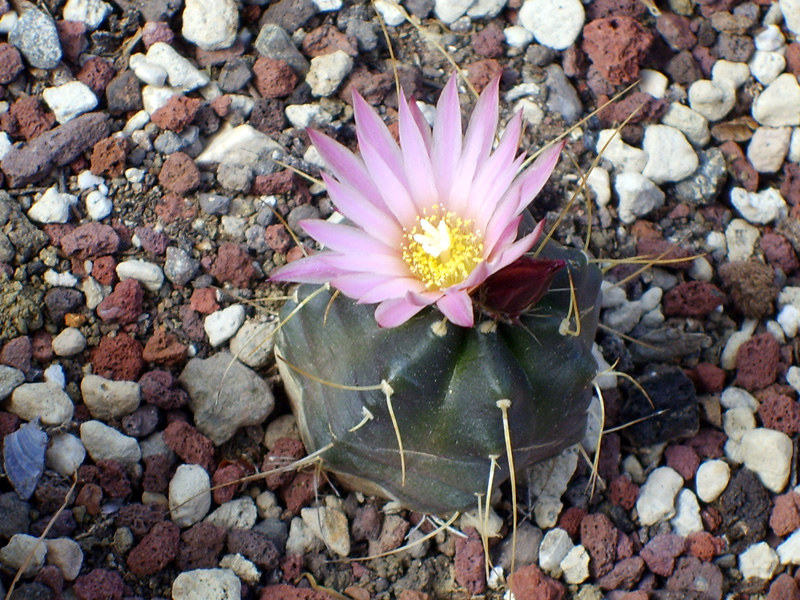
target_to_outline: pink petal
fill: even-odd
[[[348,219],[366,231],[371,232],[383,237],[391,243],[402,238],[402,229],[392,214],[385,209],[378,208],[364,196],[358,190],[323,173],[322,178],[326,185],[330,199],[341,213]]]
[[[384,275],[372,273],[349,273],[337,277],[331,281],[331,285],[347,296],[354,299],[359,300],[368,292],[377,286],[391,279]]]
[[[431,152],[433,165],[440,197],[447,198],[453,182],[461,153],[462,139],[461,116],[457,85],[457,76],[454,72],[444,89],[437,105]]]
[[[394,215],[401,226],[405,228],[411,228],[415,223],[416,219],[420,212],[406,186],[404,169],[395,170],[381,158],[380,151],[364,140],[361,144],[361,152],[373,180],[381,182],[380,193],[386,206]]]
[[[362,160],[344,146],[323,133],[310,129],[306,129],[312,143],[329,169],[338,180],[358,190],[372,202],[377,202],[380,207],[382,201],[375,184],[372,180]]]
[[[275,270],[270,277],[270,281],[309,283],[321,284],[329,282],[333,278],[342,274],[342,270],[331,266],[325,260],[326,253],[322,253],[294,261]]]
[[[343,274],[349,272],[366,272],[396,277],[407,277],[410,273],[408,267],[399,256],[395,257],[375,254],[353,254],[341,255],[334,253],[321,253],[326,263]]]
[[[359,298],[359,303],[369,304],[381,302],[393,298],[398,298],[403,297],[409,292],[420,294],[425,291],[425,287],[423,283],[417,279],[412,277],[396,277],[379,284]]]
[[[519,189],[513,189],[502,199],[489,219],[484,234],[484,251],[485,255],[491,255],[497,243],[512,221],[518,216],[519,212],[517,209],[520,203],[518,197]]]
[[[566,142],[564,141],[546,148],[542,153],[518,179],[515,183],[515,186],[519,186],[520,192],[518,211],[522,211],[535,197],[540,192],[544,185],[550,177],[559,159],[562,150]]]
[[[490,274],[490,270],[486,261],[483,261],[477,265],[466,279],[460,284],[449,289],[465,290],[468,291],[482,283]]]
[[[453,293],[446,294],[436,302],[438,308],[450,321],[459,326],[466,327],[472,327],[474,324],[474,316],[471,298],[466,291],[461,291]]]
[[[494,261],[490,265],[491,272],[494,273],[507,266],[529,251],[537,242],[543,230],[544,222],[542,220],[533,232],[525,236],[510,246]]]
[[[506,227],[497,238],[492,248],[488,249],[485,246],[484,251],[489,261],[493,260],[497,256],[512,244],[517,238],[519,225],[522,219],[521,214],[510,221]]]
[[[413,300],[410,295],[404,298],[397,298],[384,301],[379,304],[375,311],[375,318],[380,327],[391,328],[396,327],[404,323],[423,309],[427,304],[420,304]]]
[[[499,167],[493,180],[489,181],[487,188],[482,185],[471,190],[471,197],[477,206],[477,214],[473,217],[477,228],[484,231],[488,228],[488,224],[493,214],[499,211],[503,204],[513,197],[515,207],[518,203],[517,196],[508,190],[513,190],[512,186],[519,168],[524,162],[526,156],[520,155],[508,165],[504,165]]]
[[[421,134],[426,146],[427,152],[430,156],[430,152],[432,143],[432,138],[431,129],[419,107],[412,97],[409,103],[409,108],[415,123]]]
[[[465,204],[471,196],[469,192],[479,164],[486,160],[492,148],[497,128],[500,75],[496,75],[480,96],[471,116],[464,141],[464,145],[451,191],[448,206],[456,213],[463,214]]]
[[[300,220],[300,224],[307,233],[318,242],[331,250],[344,254],[363,253],[384,254],[389,255],[396,254],[396,250],[381,240],[368,234],[364,230],[346,225],[332,223],[318,219]]]
[[[423,208],[436,204],[437,196],[436,184],[428,148],[421,132],[416,122],[405,99],[401,98],[399,105],[399,132],[406,176],[411,194],[414,199],[416,207]]]
[[[402,165],[402,158],[400,150],[394,138],[383,121],[377,113],[357,92],[353,92],[353,101],[354,116],[356,123],[356,131],[362,156],[364,155],[364,144],[370,145],[392,171],[400,172]]]

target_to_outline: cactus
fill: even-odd
[[[498,400],[511,400],[507,414],[515,468],[519,471],[580,441],[584,435],[592,381],[598,368],[590,350],[598,327],[600,274],[583,253],[548,242],[541,256],[565,261],[567,267],[556,273],[550,289],[534,307],[513,318],[502,318],[481,312],[476,326],[469,328],[443,323],[442,314],[430,306],[397,328],[380,328],[369,307],[305,284],[282,309],[284,324],[275,343],[279,367],[307,451],[319,453],[322,466],[355,490],[394,499],[412,510],[443,515],[476,506],[478,494],[485,496],[490,479],[496,488],[509,477],[503,416]],[[480,298],[480,287],[473,297]]]

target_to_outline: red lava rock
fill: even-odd
[[[185,127],[192,123],[199,109],[202,104],[202,100],[195,98],[191,98],[181,95],[173,95],[165,105],[155,111],[151,116],[151,121],[162,129],[167,129],[179,133],[183,131]]]
[[[632,482],[632,481],[627,475],[621,475],[611,481],[609,488],[609,497],[612,503],[627,510],[631,510],[638,499],[639,495],[639,486]]]
[[[330,596],[324,592],[308,588],[298,588],[292,585],[286,584],[277,584],[264,587],[261,593],[260,600],[330,600]]]
[[[577,540],[579,535],[581,522],[587,514],[586,510],[576,507],[571,507],[562,513],[558,521],[558,527],[565,530],[573,541]]]
[[[253,280],[258,274],[253,266],[251,257],[241,245],[231,242],[220,244],[216,259],[210,272],[217,280],[223,283],[229,283],[237,288],[248,288]]]
[[[54,355],[52,351],[52,336],[45,331],[39,330],[32,337],[32,350],[34,359],[40,362],[46,362],[51,361]]]
[[[796,42],[789,44],[786,48],[785,56],[786,62],[787,70],[796,76],[800,74],[800,43]]]
[[[582,49],[605,79],[615,85],[631,83],[639,76],[639,66],[654,40],[653,35],[633,18],[624,16],[612,16],[612,17],[597,19],[584,26]]]
[[[685,546],[685,542],[683,538],[674,534],[658,534],[641,550],[640,555],[647,564],[649,570],[655,574],[667,577],[672,574],[675,566],[675,560],[684,550]]]
[[[200,184],[200,171],[192,159],[186,154],[182,152],[175,152],[167,157],[162,166],[161,172],[159,174],[159,183],[168,190],[176,194],[183,195],[188,193],[198,188]]]
[[[707,562],[703,563],[694,557],[679,558],[675,571],[667,582],[667,590],[684,594],[684,597],[700,597],[710,600],[721,600],[723,593],[723,576],[719,568],[712,563]]]
[[[180,343],[176,335],[169,333],[162,327],[157,327],[152,335],[148,340],[143,350],[143,359],[149,363],[153,363],[168,366],[176,366],[181,364],[185,360],[187,353],[187,349],[184,345]]]
[[[94,112],[81,115],[49,131],[44,132],[25,146],[13,146],[2,159],[2,169],[7,179],[8,187],[17,188],[39,180],[48,175],[53,167],[66,165],[73,161],[80,154],[109,134],[109,118],[106,113]]]
[[[232,463],[216,469],[212,478],[213,499],[216,504],[221,505],[233,499],[239,485],[238,480],[245,476],[245,471],[242,466],[236,463]]]
[[[723,516],[714,506],[706,506],[701,511],[701,517],[705,530],[712,532],[714,532],[719,529],[723,522]]]
[[[213,472],[214,460],[214,444],[209,439],[188,423],[180,421],[174,421],[167,426],[163,433],[163,441],[167,446],[187,463],[200,465],[209,473]]]
[[[266,57],[260,57],[254,64],[252,70],[254,83],[260,95],[265,98],[279,98],[287,96],[293,92],[298,82],[298,78],[288,63],[283,60]]]
[[[123,174],[128,151],[128,143],[127,138],[115,135],[99,141],[95,144],[92,153],[90,171],[96,175],[106,175],[112,177],[119,177]]]
[[[725,371],[713,363],[699,363],[696,367],[687,373],[699,393],[719,393],[724,389],[725,379]]]
[[[21,423],[21,421],[19,417],[11,413],[0,411],[0,451],[3,445],[2,442],[6,436],[12,433],[18,429]]]
[[[113,292],[106,297],[96,308],[97,315],[105,322],[112,323],[127,324],[136,322],[142,312],[143,290],[139,282],[133,279],[128,279],[117,284]]]
[[[698,467],[700,463],[700,459],[695,450],[689,446],[683,445],[671,445],[666,448],[665,454],[667,465],[675,470],[687,481],[693,479]]]
[[[86,24],[80,21],[57,21],[56,26],[64,57],[68,62],[77,63],[80,56],[86,49],[88,45],[86,38]]]
[[[169,24],[161,21],[148,21],[142,29],[142,41],[146,49],[154,44],[160,42],[171,45],[174,39],[174,34]]]
[[[629,125],[621,131],[625,137],[632,129],[629,124],[658,122],[668,109],[670,105],[662,99],[657,99],[644,92],[633,92],[622,99],[614,101],[597,114],[604,127],[615,127],[628,119]],[[662,239],[650,237],[649,242],[653,247],[644,246],[645,253],[649,255],[657,255],[663,252],[669,252],[668,258],[673,259],[682,258],[684,254],[688,256],[688,251]],[[689,269],[690,263],[677,262],[664,267],[676,269]],[[601,95],[598,99],[598,104],[605,104],[610,98],[606,95]],[[641,139],[641,133],[638,138],[630,143],[639,143]],[[640,248],[639,253],[643,253]]]
[[[173,410],[185,405],[188,401],[188,395],[182,388],[178,387],[178,383],[171,373],[161,370],[153,370],[144,374],[139,381],[140,388],[143,401],[156,406],[165,410]]]
[[[701,458],[710,459],[722,458],[724,454],[723,448],[727,438],[723,432],[715,429],[707,428],[699,430],[698,434],[683,443],[694,449]]]
[[[479,60],[466,65],[467,77],[479,93],[491,82],[494,77],[502,72],[503,67],[496,59],[490,58]]]
[[[286,228],[283,224],[274,224],[266,227],[265,232],[265,237],[267,244],[272,250],[281,254],[285,254],[290,248],[292,243],[292,239]]]
[[[758,190],[759,178],[758,172],[754,168],[747,159],[741,147],[735,141],[726,141],[718,147],[725,156],[729,167],[729,171],[733,178],[744,188],[749,191],[754,192]]]
[[[774,314],[774,302],[779,293],[779,287],[775,284],[773,267],[765,264],[759,259],[754,258],[748,261],[736,261],[723,264],[719,269],[719,273],[723,281],[724,287],[729,290],[735,309],[746,317],[758,319]]]
[[[165,454],[157,454],[146,457],[143,460],[145,467],[142,482],[143,490],[155,493],[162,493],[167,490],[171,478],[170,471],[171,466],[169,457]]]
[[[601,577],[612,570],[616,557],[616,549],[618,537],[618,530],[607,516],[601,513],[588,514],[581,522],[581,543],[591,556],[590,571],[592,577],[597,578]]]
[[[123,506],[119,509],[114,520],[115,527],[120,528],[126,528],[130,529],[136,539],[141,539],[152,529],[154,525],[165,520],[167,508],[162,505],[153,504],[145,505],[138,503],[134,503]]]
[[[301,576],[305,567],[305,559],[303,555],[295,554],[287,554],[280,560],[280,568],[283,574],[283,579],[286,581],[297,581]]]
[[[127,565],[133,575],[140,576],[148,576],[156,573],[163,569],[174,559],[177,554],[180,538],[180,529],[170,521],[162,521],[154,525],[150,531],[129,553],[127,559]]]
[[[193,291],[190,301],[190,305],[193,310],[202,314],[211,314],[220,308],[216,298],[216,290],[212,288],[200,288]]]
[[[302,458],[307,453],[301,441],[291,438],[283,437],[278,439],[268,454],[264,458],[262,466],[262,473],[266,474],[265,483],[268,489],[275,490],[286,485],[291,482],[295,475],[293,471],[283,471],[276,473],[271,473],[273,470],[288,466]]]
[[[155,207],[155,211],[158,216],[164,223],[169,224],[179,220],[188,220],[194,218],[197,214],[197,207],[188,200],[181,197],[174,193],[170,193],[165,195]]]
[[[391,73],[371,72],[365,67],[358,67],[352,71],[348,79],[340,89],[338,95],[340,99],[349,104],[352,104],[352,91],[357,91],[369,104],[374,106],[380,104],[384,99],[387,94],[391,92],[394,86],[394,80]],[[405,93],[409,94],[414,93],[410,90],[405,88]]]
[[[475,53],[481,56],[489,58],[498,58],[504,55],[505,49],[505,38],[501,29],[494,24],[490,24],[479,32],[471,36],[471,43]]]
[[[108,379],[119,380],[136,380],[144,367],[141,344],[135,339],[123,332],[113,337],[104,337],[92,354],[92,358],[95,374]]]
[[[226,535],[225,529],[207,522],[200,522],[181,533],[181,540],[175,560],[176,566],[182,571],[187,571],[204,568],[218,568],[218,557],[224,546]]]
[[[616,549],[617,559],[619,561],[629,558],[634,555],[634,547],[633,538],[620,531],[618,536],[618,540]],[[637,545],[638,543],[638,536],[637,538]]]
[[[760,246],[771,266],[780,268],[786,274],[791,274],[800,267],[800,261],[791,245],[785,237],[781,235],[773,233],[765,233],[760,240]]]
[[[391,551],[401,546],[410,528],[410,523],[398,515],[387,515],[384,519],[380,534],[377,540],[369,543],[369,555],[373,555]]]
[[[188,305],[184,305],[179,308],[179,316],[181,320],[181,331],[191,340],[197,342],[203,342],[206,340],[203,321],[199,313],[192,310]]]
[[[672,242],[663,239],[647,237],[649,238],[642,238],[637,241],[637,254],[639,257],[664,260],[680,261],[689,257],[693,254],[689,249],[678,246]],[[676,262],[663,265],[664,267],[679,270],[684,270],[691,267],[691,261],[684,260],[681,262]]]
[[[18,100],[11,105],[8,116],[16,127],[21,135],[28,141],[38,137],[48,130],[52,128],[55,122],[55,118],[53,114],[45,111],[42,106],[41,102],[37,96],[29,96]],[[4,129],[8,130],[5,126],[5,119],[4,122]]]
[[[27,374],[30,371],[33,352],[32,342],[28,336],[19,336],[9,341],[5,344],[0,352],[0,363],[20,370]]]
[[[55,598],[60,598],[63,590],[64,582],[64,577],[60,568],[53,565],[46,565],[39,571],[34,580],[35,583],[42,583],[52,590]]]
[[[509,586],[516,600],[563,600],[565,593],[564,586],[559,582],[549,577],[537,566],[532,564],[521,568],[510,575],[508,580]]]
[[[589,20],[622,15],[638,19],[643,16],[648,11],[642,3],[635,0],[596,0],[586,6],[587,15]]]
[[[101,487],[107,496],[113,498],[123,498],[131,494],[132,488],[130,481],[123,465],[115,460],[107,459],[98,461],[96,464],[99,470],[98,478]]]
[[[463,587],[472,595],[482,594],[486,588],[483,545],[479,534],[474,528],[468,527],[463,530],[467,537],[458,536],[455,541],[455,552],[454,565],[456,582]]]
[[[758,410],[759,416],[764,426],[768,428],[783,432],[790,436],[800,432],[800,404],[792,398],[786,395],[773,393],[769,395],[761,401]]]
[[[250,115],[249,123],[258,130],[269,135],[278,135],[283,129],[286,121],[284,111],[284,106],[281,101],[273,99],[262,99],[256,103]]]
[[[233,529],[228,532],[226,542],[227,548],[229,553],[240,554],[244,556],[260,567],[266,570],[271,570],[277,567],[279,563],[280,554],[274,544],[266,535],[252,530]]]
[[[405,589],[406,590],[401,590],[397,600],[431,600],[430,594],[424,592]],[[353,596],[355,598],[357,597]]]
[[[598,464],[598,470],[601,477],[606,481],[614,479],[620,474],[619,469],[621,454],[621,438],[617,432],[603,435],[600,447],[600,458]]]
[[[92,222],[77,227],[62,237],[60,243],[61,248],[67,255],[81,260],[94,259],[104,255],[114,254],[119,248],[119,237],[115,230],[108,225]],[[97,266],[96,262],[93,266],[93,274]]]
[[[169,238],[165,233],[157,231],[149,227],[141,226],[137,226],[134,231],[141,244],[143,249],[150,254],[158,256],[164,255],[169,244]]]
[[[682,282],[667,292],[663,297],[664,315],[699,318],[704,317],[725,303],[725,296],[717,287],[710,283],[700,281]]]
[[[0,46],[0,84],[5,85],[12,81],[23,71],[24,67],[20,53],[15,47],[7,43],[2,43]]]
[[[359,542],[369,540],[374,540],[378,539],[381,529],[382,523],[382,513],[373,505],[367,504],[359,506],[354,517],[351,528],[351,534],[353,541]]]
[[[314,29],[306,35],[301,44],[301,48],[304,54],[312,58],[319,56],[333,53],[340,50],[354,57],[358,55],[358,48],[356,39],[343,33],[333,26],[327,23]]]
[[[736,359],[737,371],[736,382],[747,390],[752,391],[766,387],[776,381],[780,359],[780,346],[773,336],[767,332],[752,338],[740,346],[737,352]]]
[[[219,117],[225,117],[229,113],[230,107],[232,103],[232,98],[228,95],[224,95],[218,97],[211,101],[210,106]]]
[[[704,562],[710,561],[718,554],[724,550],[724,541],[719,538],[716,538],[708,532],[703,531],[691,533],[686,539],[686,552]]]
[[[94,569],[88,573],[77,578],[72,588],[79,600],[122,600],[123,594],[125,589],[125,585],[120,575],[114,571],[103,569]]]
[[[788,573],[783,573],[776,579],[770,585],[766,600],[800,600],[800,590],[794,579]]]
[[[686,17],[668,12],[664,12],[656,19],[656,28],[661,36],[674,52],[678,52],[690,49],[695,46],[697,40],[691,29],[691,21]]]
[[[104,285],[113,286],[117,279],[116,270],[116,261],[113,256],[101,256],[94,260],[91,275],[99,282]]]
[[[800,200],[800,165],[788,162],[784,164],[783,171],[784,177],[780,189],[781,193],[786,201],[793,206],[796,206]],[[796,244],[794,246],[796,250],[799,250]]]
[[[612,570],[598,580],[597,583],[602,590],[620,590],[624,589],[629,590],[634,587],[641,577],[645,569],[645,564],[643,559],[637,555],[620,561],[614,565]]]
[[[793,491],[775,497],[774,504],[770,517],[769,524],[775,534],[782,537],[790,534],[800,528],[800,495]]]
[[[111,63],[106,59],[99,57],[92,57],[84,63],[81,69],[75,78],[88,86],[98,97],[102,97],[108,84],[114,77],[115,71]]]

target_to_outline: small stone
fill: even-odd
[[[537,42],[542,45],[557,50],[563,50],[572,45],[580,33],[584,25],[585,15],[582,4],[575,0],[564,2],[556,2],[552,0],[526,0],[519,11],[519,24],[532,33]]]
[[[187,463],[200,465],[208,472],[213,471],[214,463],[214,445],[209,439],[188,423],[181,421],[174,421],[167,426],[162,435],[162,439],[169,449],[174,452]]]
[[[278,148],[278,144],[267,135],[247,124],[243,124],[231,129],[222,130],[211,139],[207,147],[196,159],[197,165],[220,164],[224,163],[253,166],[258,162],[260,156],[264,156]]]
[[[693,83],[689,89],[689,102],[691,109],[703,116],[709,121],[718,121],[722,119],[731,111],[735,104],[736,98],[735,87],[728,85],[720,84],[707,80],[700,80]]]
[[[783,573],[770,584],[769,591],[765,600],[800,600],[800,590],[797,584],[791,576],[786,573]]]
[[[2,43],[0,46],[0,84],[5,85],[11,82],[25,69],[19,52],[10,44]]]
[[[160,66],[168,72],[168,82],[171,87],[184,92],[190,91],[203,86],[209,83],[209,76],[192,65],[190,61],[178,54],[176,50],[170,46],[158,41],[149,48],[146,55],[147,61]]]
[[[710,133],[707,119],[702,115],[694,110],[684,105],[674,101],[662,118],[663,124],[680,130],[693,145],[702,147],[708,143],[710,139]]]
[[[45,455],[46,461],[46,466],[66,477],[72,477],[83,463],[86,455],[86,451],[80,439],[73,435],[68,433],[61,433],[53,436]]]
[[[749,192],[743,188],[734,188],[731,192],[731,203],[748,222],[758,224],[766,224],[778,219],[784,219],[787,215],[787,206],[778,189],[774,188],[768,188],[758,192]]]
[[[123,280],[115,286],[114,291],[105,298],[96,308],[96,313],[104,322],[126,324],[135,323],[138,319],[142,312],[143,293],[142,288],[137,279],[133,278]]]
[[[739,555],[739,569],[745,579],[757,578],[765,580],[770,580],[779,566],[779,559],[777,553],[765,542],[760,542],[749,547],[746,551]]]
[[[229,48],[235,41],[238,30],[238,9],[235,0],[186,0],[183,15],[183,23],[182,34],[185,39],[205,50],[217,50]]]
[[[767,51],[756,51],[750,61],[749,65],[752,75],[764,86],[771,84],[785,69],[786,65],[786,60],[783,54],[779,52]]]
[[[344,78],[349,74],[353,67],[353,58],[341,49],[336,52],[312,58],[306,80],[310,87],[313,95],[317,97],[327,97],[333,94],[339,87]]]
[[[81,441],[89,454],[95,462],[102,460],[114,460],[124,465],[129,466],[136,464],[141,458],[141,451],[136,439],[126,436],[114,429],[96,420],[89,420],[80,425]]]
[[[36,537],[25,534],[15,534],[4,547],[0,549],[0,562],[11,571],[17,572],[25,565],[21,576],[30,578],[37,574],[43,567],[47,550],[45,543]]]
[[[68,581],[74,581],[80,573],[84,557],[83,552],[79,544],[73,540],[68,538],[59,538],[55,539],[49,539],[45,541],[47,548],[47,554],[46,559],[48,564],[55,565],[61,572],[64,579]]]
[[[324,542],[327,547],[340,556],[345,557],[349,555],[350,549],[350,537],[346,515],[340,510],[327,506],[315,508],[305,508],[301,510],[301,517],[307,526],[314,535]]]
[[[792,441],[786,434],[768,429],[758,428],[743,433],[741,444],[741,451],[744,464],[749,469],[755,472],[766,488],[776,493],[782,492],[787,483],[790,472],[792,453]]]
[[[244,306],[240,304],[236,304],[210,314],[204,321],[204,328],[208,337],[210,344],[215,347],[222,345],[236,333],[244,322],[246,316]]]
[[[26,421],[32,421],[38,418],[43,426],[59,426],[68,424],[72,419],[74,407],[72,401],[63,389],[58,384],[49,382],[25,383],[14,389],[9,400],[6,405],[6,409]]]
[[[548,577],[535,565],[529,565],[519,569],[509,576],[509,585],[511,592],[516,600],[561,600],[564,596],[565,591],[563,585],[557,581]]]
[[[685,545],[684,541],[679,535],[669,534],[658,534],[641,550],[640,555],[645,561],[649,569],[654,573],[666,577],[670,576],[673,572],[676,558],[683,553]]]
[[[774,382],[777,376],[780,359],[780,346],[771,334],[767,333],[754,337],[741,345],[736,353],[737,383],[749,390],[760,389],[766,387]]]
[[[78,354],[86,348],[86,339],[78,328],[68,327],[63,330],[53,339],[52,346],[53,351],[57,356],[68,357]]]
[[[39,223],[66,223],[69,219],[71,207],[77,204],[77,197],[71,194],[58,192],[57,185],[47,189],[37,201],[33,203],[27,213],[28,218]]]
[[[230,501],[224,504],[206,517],[205,521],[213,524],[224,529],[237,529],[250,530],[255,525],[257,518],[257,511],[254,500],[246,495],[242,498]]]
[[[643,525],[653,525],[663,520],[671,518],[675,515],[675,499],[683,484],[683,480],[677,472],[668,467],[661,467],[654,470],[640,490],[640,495],[636,504],[639,520]]]
[[[92,353],[92,360],[94,364],[94,372],[103,377],[116,380],[134,380],[138,378],[144,366],[141,344],[134,338],[124,333],[120,333],[113,337],[106,336],[101,339],[100,343]]]
[[[87,30],[92,31],[98,28],[112,9],[110,5],[100,0],[68,0],[63,9],[62,16],[65,21],[76,21],[83,22],[86,26]]]
[[[309,63],[298,50],[285,30],[281,27],[273,23],[265,23],[261,28],[254,45],[259,54],[270,58],[283,60],[289,64],[296,73],[305,74],[309,68]]]
[[[258,368],[264,366],[273,352],[274,344],[274,334],[278,325],[274,322],[261,322],[254,320],[247,320],[238,330],[230,343],[230,349],[237,359],[252,368]]]
[[[594,66],[607,81],[615,85],[630,83],[639,76],[639,67],[655,37],[635,19],[627,16],[613,16],[593,20],[584,27],[582,48],[589,57]]]
[[[589,573],[590,557],[586,550],[583,546],[579,545],[573,548],[562,561],[560,565],[563,580],[568,584],[572,585],[582,583],[589,578]]]
[[[62,55],[62,50],[55,23],[49,15],[31,6],[21,16],[9,34],[8,41],[19,49],[31,66],[40,69],[53,69],[58,65]]]
[[[697,495],[703,502],[710,503],[715,502],[726,488],[730,479],[730,468],[726,462],[721,460],[710,460],[700,465],[696,474],[696,487]]]
[[[83,400],[92,416],[97,419],[107,422],[119,419],[134,412],[139,406],[140,400],[140,389],[138,383],[131,381],[113,381],[94,375],[87,375],[81,381],[81,392]]]
[[[784,73],[776,78],[773,82],[769,84],[755,100],[752,107],[752,115],[759,124],[772,127],[797,126],[800,122],[800,85],[795,75]]]
[[[677,129],[661,125],[648,125],[645,129],[643,148],[648,155],[648,159],[642,174],[655,183],[676,182],[688,177],[697,169],[699,162],[697,155],[682,133]]]
[[[253,66],[253,75],[255,85],[262,97],[271,99],[280,98],[290,95],[294,90],[298,82],[298,78],[291,66],[286,61],[267,57],[260,57]]]
[[[44,100],[55,115],[56,119],[59,123],[64,123],[78,116],[95,108],[98,102],[94,92],[86,85],[79,81],[73,81],[60,86],[47,88],[41,93]]]
[[[197,465],[180,465],[169,484],[169,503],[172,520],[178,527],[185,528],[198,522],[206,516],[211,506],[210,478],[204,468]]]
[[[183,152],[174,152],[167,157],[159,174],[159,183],[170,191],[180,195],[184,195],[198,188],[201,182],[200,172],[196,164],[188,155]]]
[[[580,540],[582,545],[591,556],[591,571],[592,577],[597,578],[601,577],[612,570],[616,557],[616,549],[619,532],[608,517],[603,513],[585,515],[581,522],[580,531]]]
[[[659,189],[653,182],[646,177],[637,173],[628,172],[617,175],[614,186],[619,199],[619,219],[628,224],[635,222],[637,218],[647,214],[663,205],[665,198],[664,192]]]
[[[691,534],[703,531],[704,527],[697,498],[691,490],[684,489],[679,492],[676,507],[676,514],[671,521],[674,532],[680,536],[685,537]]]
[[[560,576],[561,572],[560,565],[561,562],[575,545],[565,530],[558,528],[554,528],[546,533],[539,547],[539,565],[544,571],[549,573],[554,576]]]
[[[159,266],[146,261],[135,259],[131,259],[118,264],[116,268],[116,272],[120,280],[134,279],[140,283],[143,287],[152,292],[156,292],[161,289],[164,281],[164,276],[163,272]]]
[[[759,127],[754,133],[748,146],[747,155],[750,162],[759,173],[774,173],[780,170],[788,152],[792,129],[788,127],[775,128],[769,127]]]
[[[168,280],[177,286],[185,286],[192,280],[199,270],[200,265],[198,260],[192,258],[190,254],[181,248],[172,246],[168,246],[166,250],[166,259],[164,265],[164,273]]]
[[[172,600],[193,600],[201,598],[205,600],[240,600],[242,583],[233,571],[229,569],[198,569],[180,573],[172,583]]]
[[[180,536],[180,530],[175,524],[169,521],[163,521],[155,524],[152,528],[130,552],[127,558],[127,564],[132,574],[140,577],[153,575],[163,569],[174,559],[177,554]]]

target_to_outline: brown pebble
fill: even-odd
[[[182,152],[175,152],[167,157],[162,166],[161,172],[159,174],[159,183],[164,186],[167,190],[179,195],[184,195],[195,190],[199,187],[201,181],[200,172],[193,160],[186,154]]]
[[[779,293],[779,287],[775,284],[773,268],[756,258],[745,261],[736,261],[723,264],[719,269],[725,288],[729,291],[735,309],[748,318],[760,319],[774,312],[774,302]]]
[[[773,336],[767,332],[754,337],[742,344],[737,351],[736,360],[737,371],[736,378],[736,383],[750,391],[766,387],[776,381],[780,362],[780,346]]]

